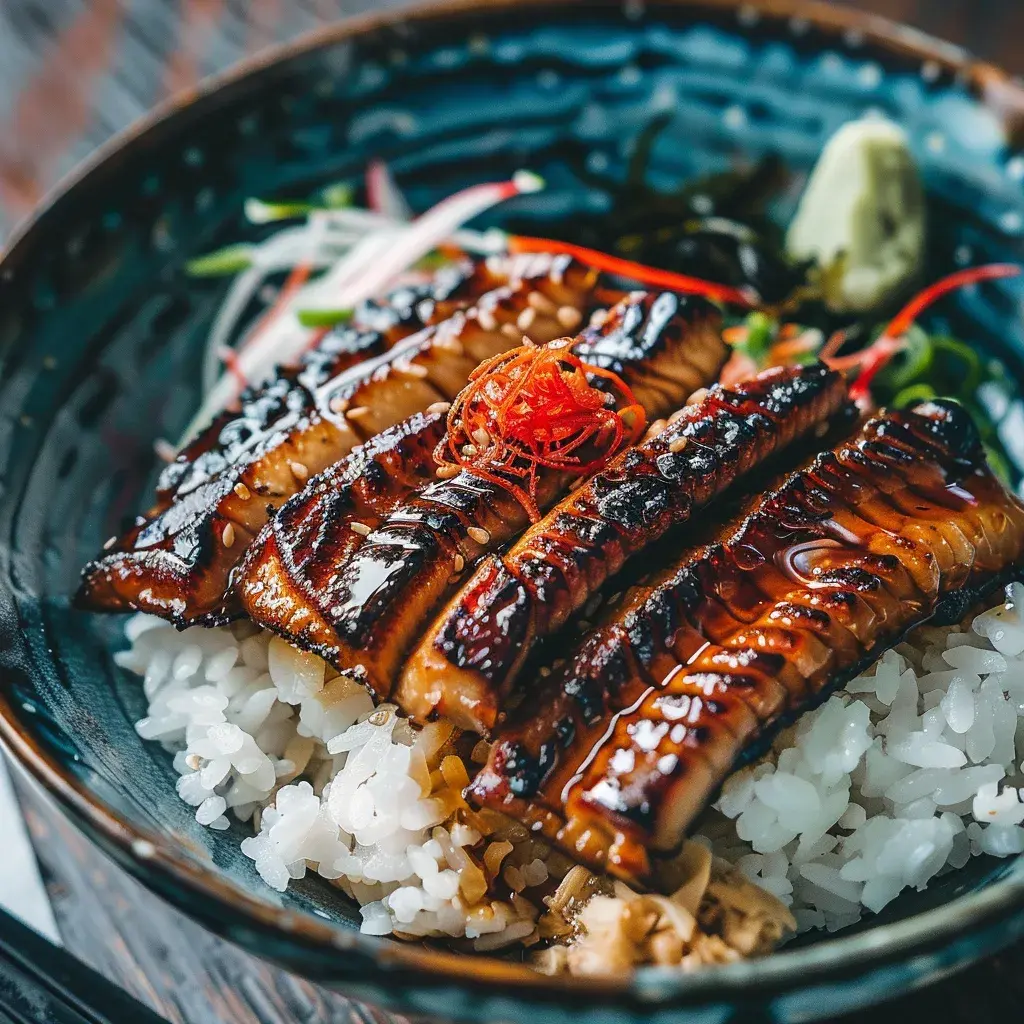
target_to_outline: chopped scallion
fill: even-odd
[[[352,315],[352,309],[306,309],[297,311],[298,322],[303,326],[309,328],[319,328],[332,327],[340,323],[348,321]]]
[[[212,277],[233,275],[249,268],[252,264],[252,247],[247,244],[233,244],[189,261],[186,265],[186,270],[189,275],[195,277]]]

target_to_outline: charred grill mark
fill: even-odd
[[[667,292],[638,292],[608,310],[599,312],[577,338],[575,349],[577,355],[588,364],[612,370],[628,384],[651,418],[666,414],[696,390],[717,379],[726,355],[726,349],[718,330],[720,318],[715,308],[702,298]]]
[[[366,304],[351,325],[332,334],[300,366],[286,369],[263,389],[243,395],[241,413],[222,415],[166,469],[160,481],[156,504],[110,552],[86,567],[77,601],[96,610],[141,609],[170,618],[178,624],[222,621],[238,613],[237,603],[226,592],[230,575],[274,508],[302,489],[307,479],[326,469],[364,440],[437,401],[454,397],[480,359],[515,346],[520,336],[508,330],[536,292],[556,306],[590,312],[597,274],[564,256],[489,260],[444,271],[425,288],[404,289],[384,304]],[[540,340],[553,340],[563,330],[556,316],[537,316],[533,328]]]
[[[717,385],[662,432],[621,455],[556,506],[542,521],[529,528],[505,556],[487,558],[424,636],[405,667],[398,692],[399,703],[422,719],[435,711],[462,726],[487,734],[495,723],[535,642],[558,631],[623,565],[680,524],[774,452],[813,432],[846,405],[846,390],[841,376],[820,365],[768,372],[731,390]],[[638,653],[656,641],[639,635],[630,642]],[[417,694],[425,694],[435,703],[426,706]]]
[[[330,657],[342,669],[364,672],[370,686],[381,696],[389,696],[402,658],[440,603],[452,592],[465,568],[487,552],[515,537],[528,523],[526,511],[508,490],[464,471],[453,478],[435,481],[396,506],[350,556],[335,566],[337,577],[336,600],[320,609],[331,628]],[[666,304],[658,294],[634,293],[600,316],[578,336],[577,343],[590,352],[603,351],[604,340],[617,355],[621,374],[634,389],[642,389],[648,379],[679,380],[671,394],[676,404],[694,387],[711,383],[725,358],[725,346],[717,332],[718,314],[711,305],[699,299],[671,297]],[[567,490],[572,474],[547,472],[539,478],[538,503],[545,508]],[[404,692],[397,697],[409,709],[434,706],[420,694]],[[647,388],[652,416],[667,411],[661,390]]]
[[[370,439],[343,459],[313,479],[265,525],[237,570],[237,595],[246,614],[308,649],[321,651],[331,632],[318,608],[321,603],[333,604],[337,566],[408,492],[434,478],[433,450],[445,432],[446,409],[416,414]]]
[[[969,415],[952,403],[929,402],[911,411],[893,411],[865,424],[856,438],[822,455],[768,495],[735,533],[691,554],[646,587],[637,588],[604,624],[595,629],[520,720],[498,732],[490,761],[469,789],[474,803],[502,810],[539,829],[578,859],[633,881],[650,881],[652,851],[672,850],[731,768],[778,723],[811,708],[918,624],[975,598],[1019,567],[1024,551],[1024,508],[991,474]]]

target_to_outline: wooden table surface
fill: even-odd
[[[0,0],[0,236],[29,211],[51,184],[105,138],[165,96],[274,41],[285,39],[341,14],[401,5],[404,0]],[[333,995],[253,958],[205,931],[143,889],[64,822],[44,797],[20,783],[18,787],[62,936],[68,949],[168,1019],[185,1024],[379,1024],[401,1020]],[[853,1024],[897,1024],[907,1019],[978,1024],[1020,1018],[1024,997],[1024,946],[924,992],[847,1019]],[[909,23],[956,42],[1019,73],[1024,71],[1024,0],[849,0],[849,4]]]

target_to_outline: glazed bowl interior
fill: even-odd
[[[112,148],[17,237],[0,269],[0,724],[8,744],[89,832],[148,884],[235,940],[294,968],[406,1009],[470,1017],[515,1017],[530,1000],[597,1016],[602,1003],[649,1016],[678,1005],[715,1007],[756,997],[785,1002],[785,1016],[814,1016],[816,992],[843,990],[829,1008],[854,1005],[963,962],[1019,932],[1005,917],[1022,904],[1024,863],[978,858],[842,936],[811,935],[767,960],[688,977],[647,970],[633,980],[581,986],[536,978],[524,967],[360,937],[355,905],[317,877],[293,884],[284,896],[267,889],[239,848],[242,825],[222,834],[202,828],[175,794],[171,757],[138,737],[131,724],[146,712],[141,686],[111,661],[123,642],[123,620],[76,613],[69,604],[80,566],[143,505],[157,469],[154,440],[178,437],[197,405],[201,348],[226,285],[192,280],[182,270],[186,259],[253,233],[240,217],[243,199],[252,195],[300,196],[329,181],[358,182],[369,158],[384,157],[417,210],[464,186],[528,167],[547,178],[546,191],[512,201],[490,220],[584,236],[613,211],[636,138],[655,117],[666,120],[651,152],[647,181],[659,190],[777,153],[792,172],[792,185],[775,203],[772,216],[784,224],[806,171],[835,128],[872,110],[903,124],[926,179],[930,205],[929,277],[968,263],[1022,259],[1024,156],[1016,154],[1005,115],[976,96],[979,79],[957,52],[906,38],[875,40],[873,24],[819,27],[813,17],[781,17],[726,5],[534,4],[454,8],[352,31],[343,27],[229,81]],[[1002,283],[945,305],[950,327],[1024,379],[1021,287]],[[401,970],[403,986],[381,981]]]

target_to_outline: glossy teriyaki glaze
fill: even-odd
[[[770,370],[730,389],[717,384],[698,402],[679,411],[666,428],[620,456],[558,504],[541,521],[528,528],[506,554],[485,559],[425,635],[405,666],[397,692],[398,701],[421,720],[438,713],[464,727],[487,734],[493,727],[535,643],[557,632],[623,566],[725,491],[738,479],[797,440],[828,428],[829,420],[846,405],[846,387],[841,375],[820,366]]]
[[[457,263],[421,287],[404,287],[386,301],[362,303],[348,326],[330,332],[299,366],[284,370],[266,386],[242,395],[240,412],[222,414],[161,473],[155,506],[105,554],[86,568],[78,600],[85,607],[110,611],[145,610],[181,624],[223,621],[239,613],[237,603],[228,591],[229,577],[272,510],[304,487],[308,479],[331,466],[361,442],[430,404],[454,397],[478,361],[517,344],[522,336],[515,323],[528,308],[529,295],[546,288],[579,317],[587,307],[578,308],[593,275],[564,257],[530,256]],[[564,329],[555,316],[533,317],[532,330],[545,341],[558,336]]]
[[[687,556],[649,586],[636,588],[583,643],[518,720],[499,732],[487,766],[470,785],[473,799],[481,805],[503,810],[550,837],[574,856],[634,883],[651,883],[654,851],[671,851],[729,772],[772,723],[816,704],[909,630],[934,616],[945,600],[960,615],[972,599],[1020,566],[1024,547],[1024,509],[989,470],[976,428],[960,406],[937,402],[879,416],[863,425],[856,438],[819,457],[766,497],[735,534]]]
[[[529,523],[526,510],[511,491],[464,470],[422,486],[388,511],[375,525],[352,541],[350,525],[342,519],[330,524],[330,532],[346,534],[345,554],[338,561],[293,563],[304,598],[296,608],[281,606],[265,620],[248,578],[240,582],[246,610],[259,624],[266,624],[368,682],[379,697],[389,697],[404,654],[427,625],[428,618],[480,556],[511,539]],[[706,301],[660,293],[630,294],[580,333],[572,347],[581,357],[613,365],[653,415],[663,414],[694,390],[715,379],[727,354],[718,330],[719,313]],[[540,480],[539,501],[545,508],[566,490],[574,474],[548,471]],[[282,617],[289,617],[302,628],[281,631]]]

